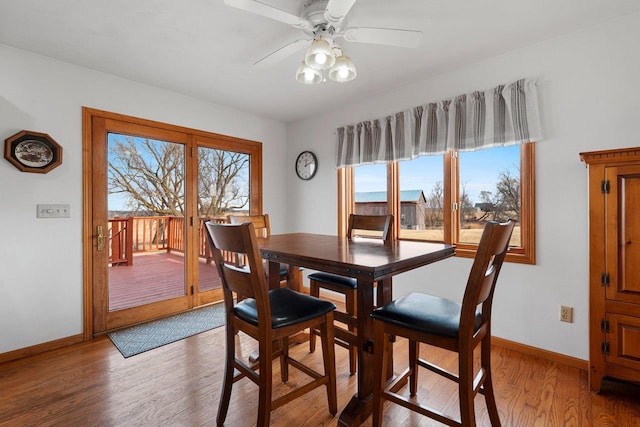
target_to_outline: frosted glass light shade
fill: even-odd
[[[337,82],[346,82],[356,79],[357,73],[355,67],[349,57],[342,55],[335,60],[335,64],[331,67],[328,74],[330,79]]]
[[[306,84],[315,84],[323,82],[323,77],[321,71],[310,67],[303,61],[298,68],[296,72],[296,79],[299,83]]]
[[[307,50],[305,57],[305,63],[311,67],[320,70],[324,70],[329,68],[334,65],[336,59],[330,43],[322,37],[319,37],[314,40]]]

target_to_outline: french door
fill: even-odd
[[[90,330],[92,335],[185,310],[222,299],[221,285],[211,258],[203,225],[206,220],[223,221],[227,213],[238,210],[254,214],[261,212],[261,143],[253,142],[90,109],[83,109],[85,156],[85,337]]]

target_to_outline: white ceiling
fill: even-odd
[[[423,31],[422,43],[417,49],[339,42],[356,66],[359,75],[355,81],[341,84],[330,82],[314,86],[301,85],[295,81],[294,73],[304,54],[303,50],[267,69],[255,68],[253,62],[305,34],[283,23],[227,6],[219,0],[0,0],[0,43],[133,80],[178,92],[285,122],[296,121],[330,109],[333,105],[347,103],[371,93],[379,93],[415,79],[438,74],[544,40],[567,34],[615,17],[640,11],[639,0],[358,0],[347,17],[350,26],[399,28]],[[300,14],[303,0],[261,0],[293,14]]]

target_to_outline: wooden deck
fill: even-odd
[[[110,311],[133,307],[174,297],[185,295],[185,274],[184,257],[180,253],[162,251],[150,252],[133,253],[133,266],[120,265],[109,267],[109,307]],[[220,288],[221,282],[214,263],[206,264],[204,258],[199,258],[199,276],[200,290],[207,290]]]

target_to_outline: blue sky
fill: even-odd
[[[478,202],[481,191],[495,191],[495,187],[499,174],[508,169],[514,177],[519,175],[520,151],[520,145],[507,146],[470,152],[459,152],[460,174],[460,182],[466,185],[466,191],[470,196],[473,203]],[[442,155],[438,156],[423,156],[413,160],[400,162],[400,190],[407,190],[422,189],[427,197],[436,182],[443,181],[443,166]],[[386,165],[382,164],[362,166],[355,168],[355,192],[376,191],[386,191]]]

